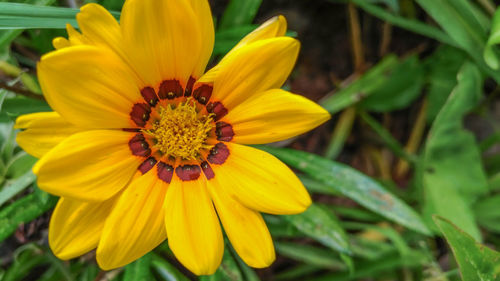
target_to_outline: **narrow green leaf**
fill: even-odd
[[[150,267],[152,260],[152,254],[148,253],[139,259],[130,264],[125,267],[123,281],[148,281],[152,279],[152,275]]]
[[[340,270],[346,270],[347,268],[345,264],[338,258],[336,257],[335,253],[330,250],[313,246],[287,242],[276,242],[275,246],[278,253],[289,258],[306,263],[307,264],[329,269]]]
[[[423,184],[425,197],[424,210],[427,220],[431,222],[431,215],[437,214],[451,220],[478,240],[481,240],[480,232],[475,222],[471,208],[471,204],[479,196],[488,192],[488,185],[485,173],[481,163],[481,155],[472,133],[464,130],[462,124],[462,119],[478,102],[481,94],[482,80],[477,67],[470,63],[466,63],[462,68],[458,77],[458,84],[450,96],[447,102],[438,115],[430,131],[425,148],[422,170]]]
[[[189,281],[189,279],[185,276],[176,268],[164,259],[154,253],[150,253],[152,254],[152,260],[151,265],[155,270],[158,274],[160,276],[166,281]]]
[[[338,220],[332,212],[317,204],[312,204],[306,211],[300,214],[286,216],[287,220],[295,226],[300,231],[306,235],[316,240],[324,245],[342,253],[350,254],[351,253],[345,231],[340,225]]]
[[[25,223],[31,221],[50,209],[56,205],[57,198],[49,195],[45,192],[39,191],[40,195],[36,192],[28,195],[7,206],[0,210],[0,242],[4,240],[12,234],[21,223]]]
[[[334,94],[323,99],[320,103],[326,110],[333,114],[360,101],[371,94],[374,90],[379,89],[380,86],[383,85],[387,78],[389,73],[398,65],[398,58],[392,55],[387,56],[380,62],[369,70],[357,80]]]
[[[459,266],[463,281],[495,281],[500,279],[500,253],[493,250],[483,245],[478,243],[470,236],[457,227],[447,219],[439,216],[433,216],[434,221],[438,226],[452,249],[456,260]]]
[[[46,102],[41,101],[20,96],[10,97],[5,99],[3,105],[2,111],[0,113],[0,122],[12,121],[19,116],[23,114],[38,112],[45,112],[52,111]]]
[[[387,191],[376,181],[356,170],[343,164],[335,162],[329,160],[310,153],[284,148],[275,148],[263,146],[258,147],[273,154],[289,165],[307,174],[313,178],[326,184],[335,190],[350,198],[370,210],[411,229],[424,234],[429,234],[429,231],[417,213],[404,202]]]
[[[244,280],[241,272],[236,262],[227,246],[226,246],[224,250],[224,254],[223,259],[221,264],[217,270],[213,275],[207,276],[201,276],[199,281],[217,281],[221,280],[234,281],[242,281]]]
[[[28,154],[23,151],[22,151],[14,155],[14,156],[7,165],[6,177],[10,179],[15,179],[23,175],[29,171],[30,171],[32,167],[37,160],[38,159]]]
[[[231,28],[237,26],[251,24],[263,0],[231,0],[224,13],[220,21],[219,25],[219,29],[224,29]]]
[[[66,24],[69,23],[75,27],[78,26],[75,19],[76,14],[79,12],[79,9],[75,9],[60,7],[55,7],[43,6],[20,3],[10,3],[0,2],[0,29],[17,29],[40,28],[65,28]],[[120,13],[116,12],[111,12],[118,20]]]
[[[7,181],[3,188],[0,189],[0,206],[1,206],[6,202],[22,191],[30,185],[34,181],[36,177],[33,173],[32,171],[27,171],[24,175],[13,180],[11,180]]]
[[[486,62],[490,67],[496,70],[500,68],[500,58],[498,52],[499,51],[496,45],[500,43],[500,9],[497,9],[495,13],[493,18],[489,37],[485,47],[483,55]]]

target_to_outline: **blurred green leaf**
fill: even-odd
[[[221,280],[234,281],[242,281],[244,280],[241,272],[236,262],[228,248],[227,245],[224,250],[224,254],[223,259],[221,264],[217,270],[213,275],[207,276],[200,276],[199,281],[217,281]]]
[[[189,281],[189,279],[183,275],[180,271],[168,262],[161,257],[153,253],[151,253],[152,257],[152,261],[151,264],[152,266],[158,274],[160,276],[164,279],[162,280],[171,281]]]
[[[36,177],[33,173],[32,171],[27,171],[24,175],[13,180],[8,180],[4,186],[0,189],[0,206],[1,206],[6,202],[22,191],[30,185],[34,181]]]
[[[365,11],[375,16],[396,26],[436,40],[443,43],[448,44],[452,46],[457,46],[456,42],[449,36],[445,33],[439,29],[416,20],[408,19],[390,12],[385,9],[378,6],[370,3],[370,0],[350,0]],[[336,0],[329,0],[333,2]]]
[[[413,55],[405,59],[395,66],[388,77],[379,86],[372,90],[370,94],[360,102],[359,106],[369,111],[384,112],[396,110],[399,110],[408,106],[421,94],[424,80],[424,73],[423,68],[419,61],[417,56]]]
[[[462,51],[453,47],[442,45],[429,57],[424,61],[427,75],[426,79],[427,87],[427,98],[428,102],[427,111],[427,120],[430,124],[435,118],[445,103],[448,97],[457,83],[457,75],[466,58],[466,54]]]
[[[500,234],[500,213],[498,208],[500,205],[500,193],[495,195],[486,197],[479,201],[474,205],[474,212],[478,222],[481,226],[487,229],[495,232]]]
[[[7,165],[6,177],[9,179],[15,179],[23,175],[29,171],[30,171],[32,167],[37,160],[38,159],[28,154],[23,151],[21,151],[14,156]]]
[[[226,29],[249,24],[252,22],[263,0],[231,0],[224,13],[219,23],[218,28],[221,29]]]
[[[438,216],[433,216],[434,220],[444,235],[448,243],[452,249],[456,260],[459,265],[463,281],[475,281],[479,280],[490,281],[500,280],[500,253],[478,243],[470,236],[461,230],[445,218]]]
[[[46,102],[38,100],[28,98],[20,96],[10,97],[5,99],[2,110],[0,113],[0,122],[11,121],[15,120],[19,115],[37,112],[47,112],[52,110]]]
[[[342,271],[347,269],[346,265],[337,257],[335,253],[328,249],[307,245],[302,245],[297,243],[283,242],[276,242],[275,247],[279,254],[292,259],[303,262],[307,264],[329,269],[338,270],[342,270]]]
[[[500,9],[497,9],[492,20],[492,23],[489,37],[486,44],[483,55],[486,62],[490,67],[497,70],[500,66],[500,60],[498,52],[498,49],[496,45],[500,43]]]
[[[478,103],[481,94],[482,80],[477,67],[470,63],[466,63],[462,68],[458,77],[458,84],[448,99],[446,103],[436,118],[430,131],[425,148],[424,157],[422,165],[423,173],[423,184],[425,197],[424,210],[428,220],[435,213],[451,220],[478,240],[481,240],[481,236],[473,216],[471,205],[476,198],[488,191],[487,179],[482,166],[480,152],[473,135],[463,129],[462,122],[463,117]]]
[[[28,222],[36,218],[53,207],[54,207],[57,201],[57,198],[49,195],[43,191],[39,191],[28,195],[1,209],[0,212],[0,242],[10,236],[17,229],[20,224]]]
[[[306,211],[300,214],[286,216],[286,219],[296,227],[300,231],[306,235],[316,240],[326,246],[343,253],[350,254],[351,252],[348,244],[347,237],[344,230],[340,225],[338,220],[332,212],[319,205],[313,203]]]
[[[132,263],[125,266],[123,281],[148,281],[152,279],[152,275],[150,267],[152,260],[152,254],[148,253],[142,257]]]
[[[283,148],[276,148],[265,146],[258,147],[273,154],[289,165],[299,170],[304,172],[313,178],[326,184],[337,191],[357,202],[368,209],[402,225],[421,233],[429,235],[429,231],[422,221],[418,214],[401,200],[385,190],[379,183],[358,171],[341,163],[334,162],[316,155],[301,151]]]
[[[238,26],[216,31],[215,36],[214,48],[212,53],[212,57],[223,55],[230,51],[243,37],[255,29],[258,25],[245,25],[241,26]]]
[[[331,96],[328,96],[319,103],[329,112],[333,114],[360,101],[364,98],[368,96],[374,91],[384,84],[387,79],[389,73],[399,64],[396,56],[390,55],[383,58],[384,59],[374,66],[358,79],[344,88],[339,90]]]
[[[52,7],[18,3],[10,3],[0,2],[0,29],[17,29],[40,28],[65,28],[66,24],[68,23],[75,27],[78,27],[75,17],[79,10],[80,9],[75,9],[60,7]],[[112,15],[119,19],[120,12],[111,12]]]

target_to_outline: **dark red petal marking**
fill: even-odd
[[[208,163],[208,162],[205,161],[201,163],[201,167],[207,179],[209,180],[213,178],[214,178],[215,175],[214,172]]]
[[[155,107],[158,101],[158,98],[156,94],[154,89],[150,87],[146,87],[141,90],[141,94],[146,102],[146,104],[147,102],[150,106]]]
[[[218,140],[223,141],[229,142],[230,141],[233,139],[234,133],[233,129],[231,125],[225,122],[224,122],[221,121],[216,123],[216,131],[215,129],[216,135]]]
[[[151,148],[150,150],[149,145],[142,134],[136,134],[129,142],[129,147],[133,155],[144,157],[148,157],[151,153]]]
[[[134,128],[123,128],[122,131],[129,132],[140,132],[140,129]]]
[[[213,87],[205,84],[204,84],[199,87],[195,89],[193,93],[193,97],[201,104],[206,105],[210,98],[212,94]]]
[[[172,166],[161,161],[157,163],[157,175],[160,180],[162,180],[167,183],[170,183],[173,175],[174,169]]]
[[[147,159],[142,163],[140,165],[138,168],[142,173],[143,174],[144,174],[153,168],[157,162],[157,161],[154,157],[150,157]]]
[[[212,163],[213,164],[222,164],[226,161],[229,156],[230,152],[226,145],[223,143],[217,143],[210,151],[209,155],[207,157],[208,162]]]
[[[134,121],[136,125],[143,127],[146,125],[146,121],[148,121],[150,116],[151,110],[148,104],[144,103],[137,103],[133,105],[132,110],[130,113],[130,118]]]
[[[185,166],[180,166],[176,167],[175,171],[177,175],[181,180],[185,181],[189,181],[198,179],[201,173],[201,170],[199,166],[195,165],[183,165]]]
[[[228,113],[228,110],[224,107],[222,103],[218,102],[214,102],[216,103],[209,103],[206,107],[208,112],[210,113],[214,113],[215,115],[214,121],[218,121]]]
[[[193,87],[194,84],[196,80],[192,77],[190,77],[186,86],[185,93],[184,91],[184,96],[187,97],[191,96],[192,91]]]
[[[182,86],[179,81],[175,80],[166,80],[161,83],[158,95],[160,99],[173,99],[177,97],[181,97],[184,93]]]

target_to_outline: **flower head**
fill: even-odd
[[[193,0],[126,0],[119,23],[102,6],[91,4],[82,7],[77,19],[81,33],[68,26],[69,38],[56,38],[53,43],[57,50],[43,56],[38,66],[38,75],[45,97],[54,111],[25,115],[18,118],[16,126],[25,130],[18,134],[18,143],[29,153],[40,158],[34,168],[41,189],[61,197],[54,211],[49,228],[49,243],[55,254],[62,259],[74,258],[97,247],[97,261],[102,269],[111,269],[128,264],[154,248],[166,239],[178,260],[195,274],[212,274],[219,265],[223,254],[223,240],[220,222],[238,254],[251,267],[269,266],[275,258],[272,240],[260,212],[275,214],[293,214],[303,212],[311,202],[308,193],[291,170],[270,154],[245,145],[279,141],[302,133],[326,121],[330,115],[316,104],[302,97],[280,89],[295,64],[299,48],[299,41],[285,36],[286,23],[283,17],[273,18],[248,35],[212,69],[203,73],[213,48],[214,34],[211,12],[207,1]]]

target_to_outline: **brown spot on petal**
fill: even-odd
[[[151,150],[143,135],[141,134],[136,134],[129,142],[129,147],[133,155],[144,157],[148,157],[151,153]]]
[[[195,165],[183,165],[185,166],[180,166],[176,167],[175,171],[177,175],[181,180],[185,181],[189,181],[198,179],[201,173],[201,170],[199,166]]]
[[[216,135],[218,140],[223,141],[229,142],[230,141],[233,139],[234,133],[233,129],[231,125],[225,122],[224,122],[221,121],[216,123],[216,131],[215,129]]]
[[[151,111],[151,110],[148,104],[144,103],[137,103],[135,104],[134,104],[130,113],[130,116],[132,120],[137,125],[141,127],[144,127],[149,119]]]
[[[158,101],[158,98],[154,89],[150,87],[146,87],[141,90],[141,94],[146,102],[147,103],[152,107],[155,107]]]
[[[184,94],[185,97],[187,97],[191,96],[192,91],[193,87],[194,84],[196,80],[192,77],[190,77],[187,83],[186,88]]]
[[[158,95],[160,99],[173,99],[177,97],[181,97],[184,93],[182,86],[179,81],[175,80],[166,80],[161,83]]]
[[[206,106],[208,112],[210,113],[214,113],[215,115],[214,121],[218,121],[228,113],[228,111],[221,102],[213,102],[215,103],[211,103]]]
[[[194,98],[201,104],[206,105],[210,98],[212,94],[213,87],[208,85],[204,84],[194,90],[193,95]]]
[[[161,161],[157,164],[157,175],[160,180],[162,180],[167,183],[170,183],[173,175],[174,169],[172,166]]]
[[[209,155],[207,157],[208,162],[212,163],[213,164],[223,164],[229,156],[230,152],[226,145],[223,143],[217,143],[210,151]]]
[[[153,168],[157,162],[157,161],[154,157],[150,157],[147,159],[142,163],[140,165],[138,168],[142,173],[143,174],[144,174]]]
[[[207,179],[210,179],[214,178],[215,175],[214,172],[208,163],[208,162],[205,161],[201,163],[202,172],[203,171]]]

